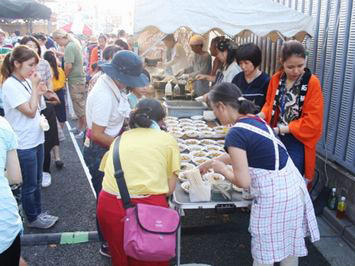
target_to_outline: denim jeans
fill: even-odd
[[[18,149],[18,155],[21,168],[22,176],[23,180],[22,189],[22,206],[25,213],[29,222],[33,222],[42,211],[41,206],[41,188],[43,168],[44,150],[43,143],[33,148],[27,149]]]
[[[303,177],[305,170],[305,161],[304,144],[298,140],[291,134],[286,134],[284,135],[279,135],[280,139],[283,143],[288,151],[289,155],[297,168]]]
[[[90,146],[88,147],[84,146],[83,151],[83,156],[92,178],[91,180],[95,191],[96,192],[97,200],[98,202],[99,195],[102,188],[102,183],[104,175],[104,173],[99,170],[99,165],[100,167],[101,160],[106,152],[108,151],[108,148],[105,148],[97,144],[90,141]],[[96,217],[97,228],[100,241],[103,241],[103,236],[99,227],[98,221]]]

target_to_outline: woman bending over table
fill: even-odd
[[[298,257],[307,256],[307,251],[304,238],[309,235],[312,242],[319,240],[319,232],[312,203],[303,179],[290,157],[283,143],[278,139],[273,130],[265,121],[253,114],[257,107],[251,102],[243,97],[241,91],[232,83],[222,83],[212,89],[208,96],[216,117],[225,125],[234,124],[227,134],[225,141],[225,148],[228,154],[206,162],[199,167],[202,174],[210,168],[223,175],[236,186],[244,188],[250,187],[251,194],[255,196],[252,203],[249,230],[252,236],[251,243],[251,251],[255,266],[262,265],[272,265],[276,262],[281,262],[281,265],[298,265]],[[232,171],[227,165],[232,164]]]

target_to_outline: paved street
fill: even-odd
[[[216,266],[245,265],[252,265],[250,250],[250,236],[247,230],[248,226],[249,214],[238,211],[231,216],[218,215],[211,211],[196,210],[198,211],[188,211],[183,219],[182,242],[182,263],[203,263]],[[95,231],[95,199],[67,130],[66,131],[66,140],[61,143],[62,158],[65,164],[64,168],[58,171],[53,165],[52,170],[52,185],[42,191],[44,209],[61,218],[54,228],[44,231],[25,228],[25,234],[55,233],[81,231]],[[60,245],[24,246],[22,254],[30,265],[61,265],[65,266],[78,265],[110,265],[110,261],[100,255],[98,251],[100,246],[98,242],[80,244]],[[329,265],[323,257],[314,246],[309,244],[309,256],[300,259],[300,265]]]

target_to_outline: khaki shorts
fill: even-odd
[[[70,84],[69,82],[69,90],[70,94],[73,104],[73,108],[75,113],[78,118],[85,116],[85,107],[87,95],[86,89],[84,83],[78,83]]]

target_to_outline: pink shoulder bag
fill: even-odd
[[[116,180],[120,193],[124,208],[126,209],[126,215],[124,218],[124,237],[123,244],[126,255],[142,261],[167,261],[174,257],[175,257],[176,245],[176,234],[177,230],[180,225],[180,218],[178,212],[172,209],[153,205],[139,203],[135,205],[131,202],[121,165],[119,155],[119,148],[120,136],[115,140],[113,154],[113,160]]]

